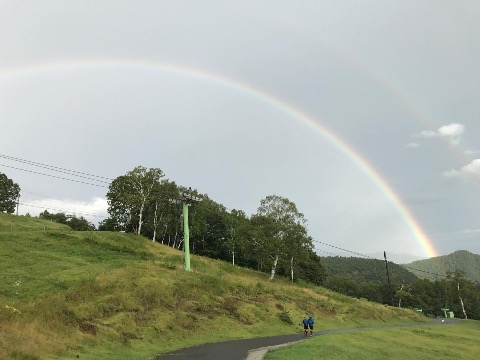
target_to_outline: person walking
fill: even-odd
[[[310,330],[310,336],[313,336],[313,330],[314,322],[313,317],[314,316],[310,315],[307,321],[308,322],[308,326]]]
[[[303,320],[304,332],[304,336],[307,336],[308,334],[309,325],[308,322],[307,318],[304,316]]]

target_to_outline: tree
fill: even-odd
[[[123,229],[121,225],[117,223],[117,222],[114,218],[110,217],[108,218],[103,220],[99,222],[98,226],[98,230],[101,231],[120,231]]]
[[[305,220],[303,214],[299,212],[295,204],[286,198],[275,195],[270,195],[261,201],[256,214],[260,224],[263,227],[264,243],[270,250],[269,256],[272,261],[270,276],[270,280],[273,280],[280,257],[285,254],[288,255],[291,262],[291,272],[293,277],[294,255],[295,250],[300,242],[304,243],[308,242],[306,237]]]
[[[70,215],[67,220],[66,224],[76,231],[91,231],[95,230],[95,225],[90,222],[82,216],[78,217]]]
[[[125,227],[132,226],[136,234],[140,235],[142,228],[144,210],[147,202],[151,197],[152,190],[154,187],[164,175],[161,169],[155,168],[148,169],[142,166],[138,166],[125,175],[120,176],[113,180],[109,187],[107,198],[109,206],[108,210],[109,214]]]
[[[39,218],[67,225],[76,231],[91,231],[95,230],[95,226],[82,216],[78,217],[78,218],[74,215],[68,215],[62,212],[58,213],[50,213],[46,210],[39,214]]]
[[[411,289],[403,283],[402,283],[400,287],[396,292],[395,295],[396,299],[398,299],[398,307],[401,307],[402,305],[402,301],[406,301],[412,297],[412,294],[410,293]]]
[[[297,279],[301,279],[308,282],[312,283],[316,285],[323,285],[325,278],[325,270],[321,262],[321,257],[316,254],[313,250],[307,251],[307,257],[300,262],[299,262],[297,274]]]
[[[274,237],[274,225],[272,221],[264,216],[255,214],[250,217],[251,227],[249,240],[247,246],[248,252],[251,256],[252,266],[254,263],[259,271],[264,271],[264,268],[270,260],[275,260],[274,256],[279,252],[277,241]]]
[[[146,214],[145,218],[147,227],[146,232],[154,243],[157,239],[158,234],[162,237],[162,244],[167,230],[167,225],[170,218],[178,219],[178,214],[179,212],[178,205],[173,201],[179,199],[179,190],[176,184],[167,180],[164,180],[154,186],[151,193],[150,200],[146,205]]]
[[[299,264],[306,261],[309,257],[309,253],[313,248],[313,241],[311,237],[307,235],[307,230],[305,226],[306,221],[302,217],[295,224],[291,224],[286,232],[285,243],[285,253],[288,259],[289,263],[290,272],[290,276],[292,283],[294,280],[294,268]]]
[[[339,276],[332,276],[327,279],[325,285],[328,288],[332,290],[343,294],[349,296],[353,297],[357,297],[359,292],[358,285],[359,287],[359,283],[346,276],[341,275]]]
[[[202,201],[192,205],[190,224],[190,232],[192,240],[192,246],[197,254],[207,256],[213,258],[225,260],[229,260],[228,247],[226,241],[228,237],[228,228],[226,210],[224,206],[212,200],[206,195],[200,195],[193,191],[192,195],[201,197]]]
[[[46,210],[45,210],[39,214],[39,218],[47,220],[56,222],[62,224],[67,224],[68,217],[65,213],[61,212],[54,214],[56,213],[50,213]]]
[[[250,223],[245,213],[241,210],[233,209],[230,213],[226,213],[227,233],[227,237],[226,244],[231,254],[232,258],[232,264],[235,265],[236,254],[244,252],[247,239],[249,231],[249,227]]]
[[[11,213],[15,211],[16,204],[20,193],[20,189],[19,185],[2,173],[0,173],[0,211]]]

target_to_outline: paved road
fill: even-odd
[[[183,349],[164,355],[155,357],[155,360],[223,360],[225,359],[234,360],[257,359],[261,359],[266,351],[265,348],[284,344],[304,340],[303,334],[295,334],[260,338],[236,340],[202,345]],[[313,336],[317,336],[347,332],[392,328],[422,326],[436,324],[442,324],[441,320],[438,319],[431,322],[414,324],[395,325],[385,326],[377,326],[357,328],[318,331]],[[459,320],[454,319],[445,319],[445,324],[450,324]]]

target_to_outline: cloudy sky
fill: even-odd
[[[265,195],[277,194],[293,200],[309,221],[309,233],[318,241],[362,253],[387,252],[430,256],[405,214],[409,214],[440,255],[460,249],[480,253],[480,221],[478,216],[480,195],[480,98],[480,4],[476,1],[216,1],[0,1],[0,170],[22,186],[20,213],[36,214],[44,209],[71,211],[85,216],[96,223],[106,215],[107,182],[139,165],[161,168],[169,179],[196,189],[228,207],[254,213]],[[36,174],[41,173],[72,179],[71,175],[35,166],[33,162],[104,177],[74,178],[87,184]],[[318,254],[337,253],[333,248],[317,243]]]

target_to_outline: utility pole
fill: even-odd
[[[184,236],[184,245],[185,267],[185,271],[191,271],[190,262],[190,257],[189,234],[188,211],[188,207],[192,205],[193,203],[202,201],[202,199],[194,196],[190,194],[192,188],[188,188],[188,192],[183,193],[178,200],[173,200],[173,202],[183,205],[183,214]]]
[[[389,291],[391,299],[391,303],[393,307],[394,306],[394,302],[393,295],[391,287],[390,277],[389,275],[388,264],[385,250],[384,252],[384,256],[386,268],[387,279],[388,283]]]
[[[19,191],[18,195],[17,200],[16,215],[18,216],[19,205],[20,193]]]

